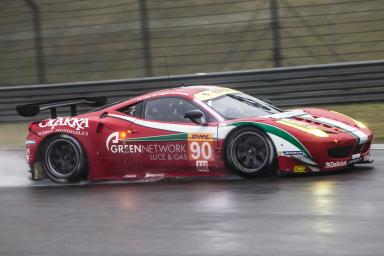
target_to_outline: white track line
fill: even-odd
[[[374,150],[384,150],[384,144],[372,144],[372,145],[371,149]]]

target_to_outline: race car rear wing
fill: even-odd
[[[42,102],[23,105],[17,105],[16,109],[19,115],[26,117],[30,117],[35,116],[41,111],[49,109],[51,110],[51,118],[53,119],[57,118],[57,108],[61,107],[70,106],[71,116],[77,115],[77,105],[86,105],[94,107],[98,107],[104,105],[107,101],[106,97],[81,97],[79,98],[65,99]]]

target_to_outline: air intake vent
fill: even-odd
[[[357,154],[360,153],[363,146],[363,144],[359,144],[358,146],[357,144],[353,151],[353,154]]]
[[[328,150],[328,153],[329,157],[334,158],[344,158],[348,157],[351,153],[352,147],[354,146],[343,146],[345,147],[333,148]]]

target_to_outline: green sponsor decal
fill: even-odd
[[[188,134],[186,133],[179,133],[175,134],[168,135],[152,136],[147,137],[131,138],[127,138],[123,140],[125,141],[147,141],[151,142],[160,141],[174,141],[187,140],[188,138]]]

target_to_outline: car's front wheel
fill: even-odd
[[[86,176],[87,168],[86,158],[83,150],[79,142],[74,138],[68,135],[62,134],[51,137],[48,139],[43,148],[41,156],[42,164],[44,170],[47,176],[52,180],[59,183],[69,183],[79,181]]]
[[[246,178],[252,178],[265,175],[274,172],[276,167],[276,153],[271,139],[264,133],[255,128],[247,127],[234,131],[229,137],[225,147],[225,155],[226,161],[230,168],[239,175]]]

